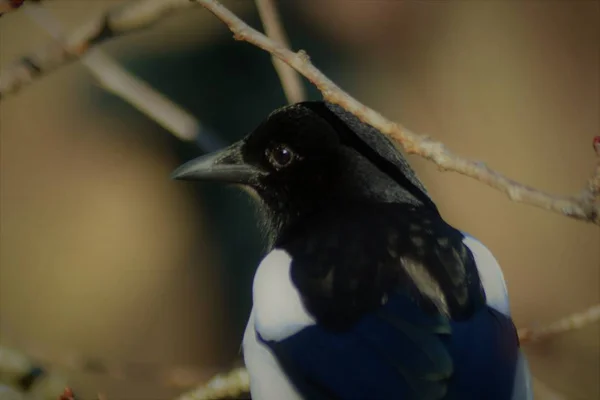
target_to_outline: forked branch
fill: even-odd
[[[256,5],[264,28],[267,36],[289,48],[289,41],[284,29],[276,6],[273,0],[256,0]],[[303,83],[296,71],[275,56],[271,56],[275,69],[279,76],[283,90],[289,103],[295,103],[303,101],[306,97]]]
[[[532,342],[538,341],[548,337],[553,336],[574,330],[580,329],[588,325],[600,321],[600,304],[593,306],[582,312],[576,313],[545,326],[537,329],[524,328],[519,330],[519,339],[522,344],[528,344]]]
[[[304,51],[294,52],[283,45],[252,28],[216,0],[143,0],[112,10],[93,20],[68,37],[64,45],[52,44],[0,71],[0,97],[16,91],[25,84],[48,71],[79,58],[91,47],[111,38],[149,26],[174,9],[187,7],[194,3],[204,6],[228,26],[236,39],[246,41],[268,52],[293,68],[313,83],[322,93],[326,100],[338,104],[392,138],[410,154],[416,154],[432,161],[443,170],[454,171],[478,180],[508,195],[510,199],[552,211],[576,219],[600,225],[600,165],[596,170],[585,189],[577,196],[556,196],[533,188],[515,181],[491,169],[483,163],[466,159],[451,152],[442,143],[423,135],[418,135],[384,117],[379,113],[362,104],[340,88],[312,64]]]
[[[309,80],[319,89],[326,100],[339,105],[351,112],[359,118],[389,136],[402,146],[407,153],[419,155],[432,161],[444,170],[454,171],[476,179],[508,195],[511,200],[528,204],[556,212],[566,216],[600,225],[600,207],[597,196],[589,196],[590,191],[587,187],[580,195],[567,197],[555,196],[519,183],[493,170],[480,162],[472,161],[457,155],[448,150],[445,145],[426,136],[416,134],[398,124],[387,119],[379,113],[361,103],[344,91],[312,64],[307,54],[302,50],[294,52],[252,28],[216,0],[191,0],[203,6],[224,22],[234,35],[235,40],[246,41],[268,52],[293,68]],[[593,177],[593,182],[598,183],[598,179]]]
[[[144,0],[108,12],[100,18],[95,19],[68,37],[63,46],[55,43],[32,55],[24,58],[0,72],[0,97],[13,92],[43,73],[80,57],[91,47],[111,38],[151,25],[173,9],[186,7],[194,3],[202,5],[227,25],[236,39],[246,41],[268,52],[293,68],[314,84],[322,93],[325,99],[343,107],[396,141],[408,154],[416,154],[430,160],[444,170],[454,171],[478,180],[508,195],[510,199],[552,211],[576,219],[600,225],[600,165],[596,170],[585,189],[577,196],[556,196],[533,188],[510,179],[480,162],[470,160],[452,153],[445,145],[426,136],[415,134],[402,126],[387,119],[379,113],[359,102],[340,88],[311,63],[305,51],[293,52],[283,45],[252,28],[216,0]]]
[[[109,10],[94,18],[66,37],[61,42],[53,41],[34,52],[17,60],[0,71],[0,100],[4,99],[7,95],[15,93],[38,78],[60,67],[79,59],[91,48],[113,38],[151,26],[174,10],[192,7],[194,3],[189,0],[144,0],[124,4]]]

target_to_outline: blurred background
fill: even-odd
[[[250,200],[233,188],[170,181],[169,174],[177,165],[202,153],[194,143],[183,143],[121,99],[105,92],[81,64],[73,64],[50,74],[0,103],[0,344],[41,355],[87,399],[100,391],[113,400],[168,399],[182,391],[150,376],[173,366],[186,366],[198,372],[200,381],[233,366],[238,359],[242,334],[250,308],[252,275],[264,249]],[[481,161],[521,182],[557,194],[579,193],[596,163],[590,142],[600,131],[600,3],[596,1],[432,1],[286,0],[278,3],[293,48],[306,50],[316,65],[359,100],[417,132],[432,135],[460,154]],[[600,302],[600,228],[512,201],[487,186],[457,174],[439,172],[433,164],[414,157],[410,159],[449,222],[477,237],[493,251],[504,270],[518,327],[538,327]],[[228,30],[208,12],[198,7],[170,16],[150,29],[108,42],[102,49],[195,116],[226,144],[243,137],[274,109],[286,103],[268,54],[232,39]],[[600,399],[600,326],[594,325],[526,347],[534,376],[570,399]],[[0,65],[5,65],[49,41],[47,34],[19,10],[0,19]],[[52,0],[46,4],[68,31],[119,1]],[[226,5],[256,28],[261,26],[252,0],[225,1]],[[92,373],[69,368],[69,360],[86,360]],[[120,366],[121,378],[102,370],[104,364]],[[306,83],[310,99],[320,99],[320,94]]]

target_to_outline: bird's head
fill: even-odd
[[[297,220],[325,212],[332,207],[370,203],[401,203],[436,209],[424,187],[399,151],[385,135],[338,106],[323,102],[304,102],[281,108],[273,112],[258,127],[242,140],[224,149],[192,160],[179,167],[173,174],[173,179],[215,181],[241,185],[259,198],[266,216],[266,224],[273,239]]]

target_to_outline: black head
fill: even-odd
[[[175,179],[219,181],[242,185],[250,189],[261,200],[272,239],[276,237],[300,218],[306,218],[319,213],[327,213],[328,208],[368,203],[400,203],[437,211],[422,184],[396,147],[385,135],[338,106],[323,102],[304,102],[277,109],[251,133],[244,139],[223,150],[197,158],[183,165],[172,174]]]

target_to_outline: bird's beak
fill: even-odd
[[[217,181],[221,182],[248,185],[254,185],[260,177],[267,174],[266,172],[254,166],[244,163],[241,151],[241,142],[238,142],[227,148],[199,157],[188,162],[176,169],[171,175],[171,179],[186,180]]]

